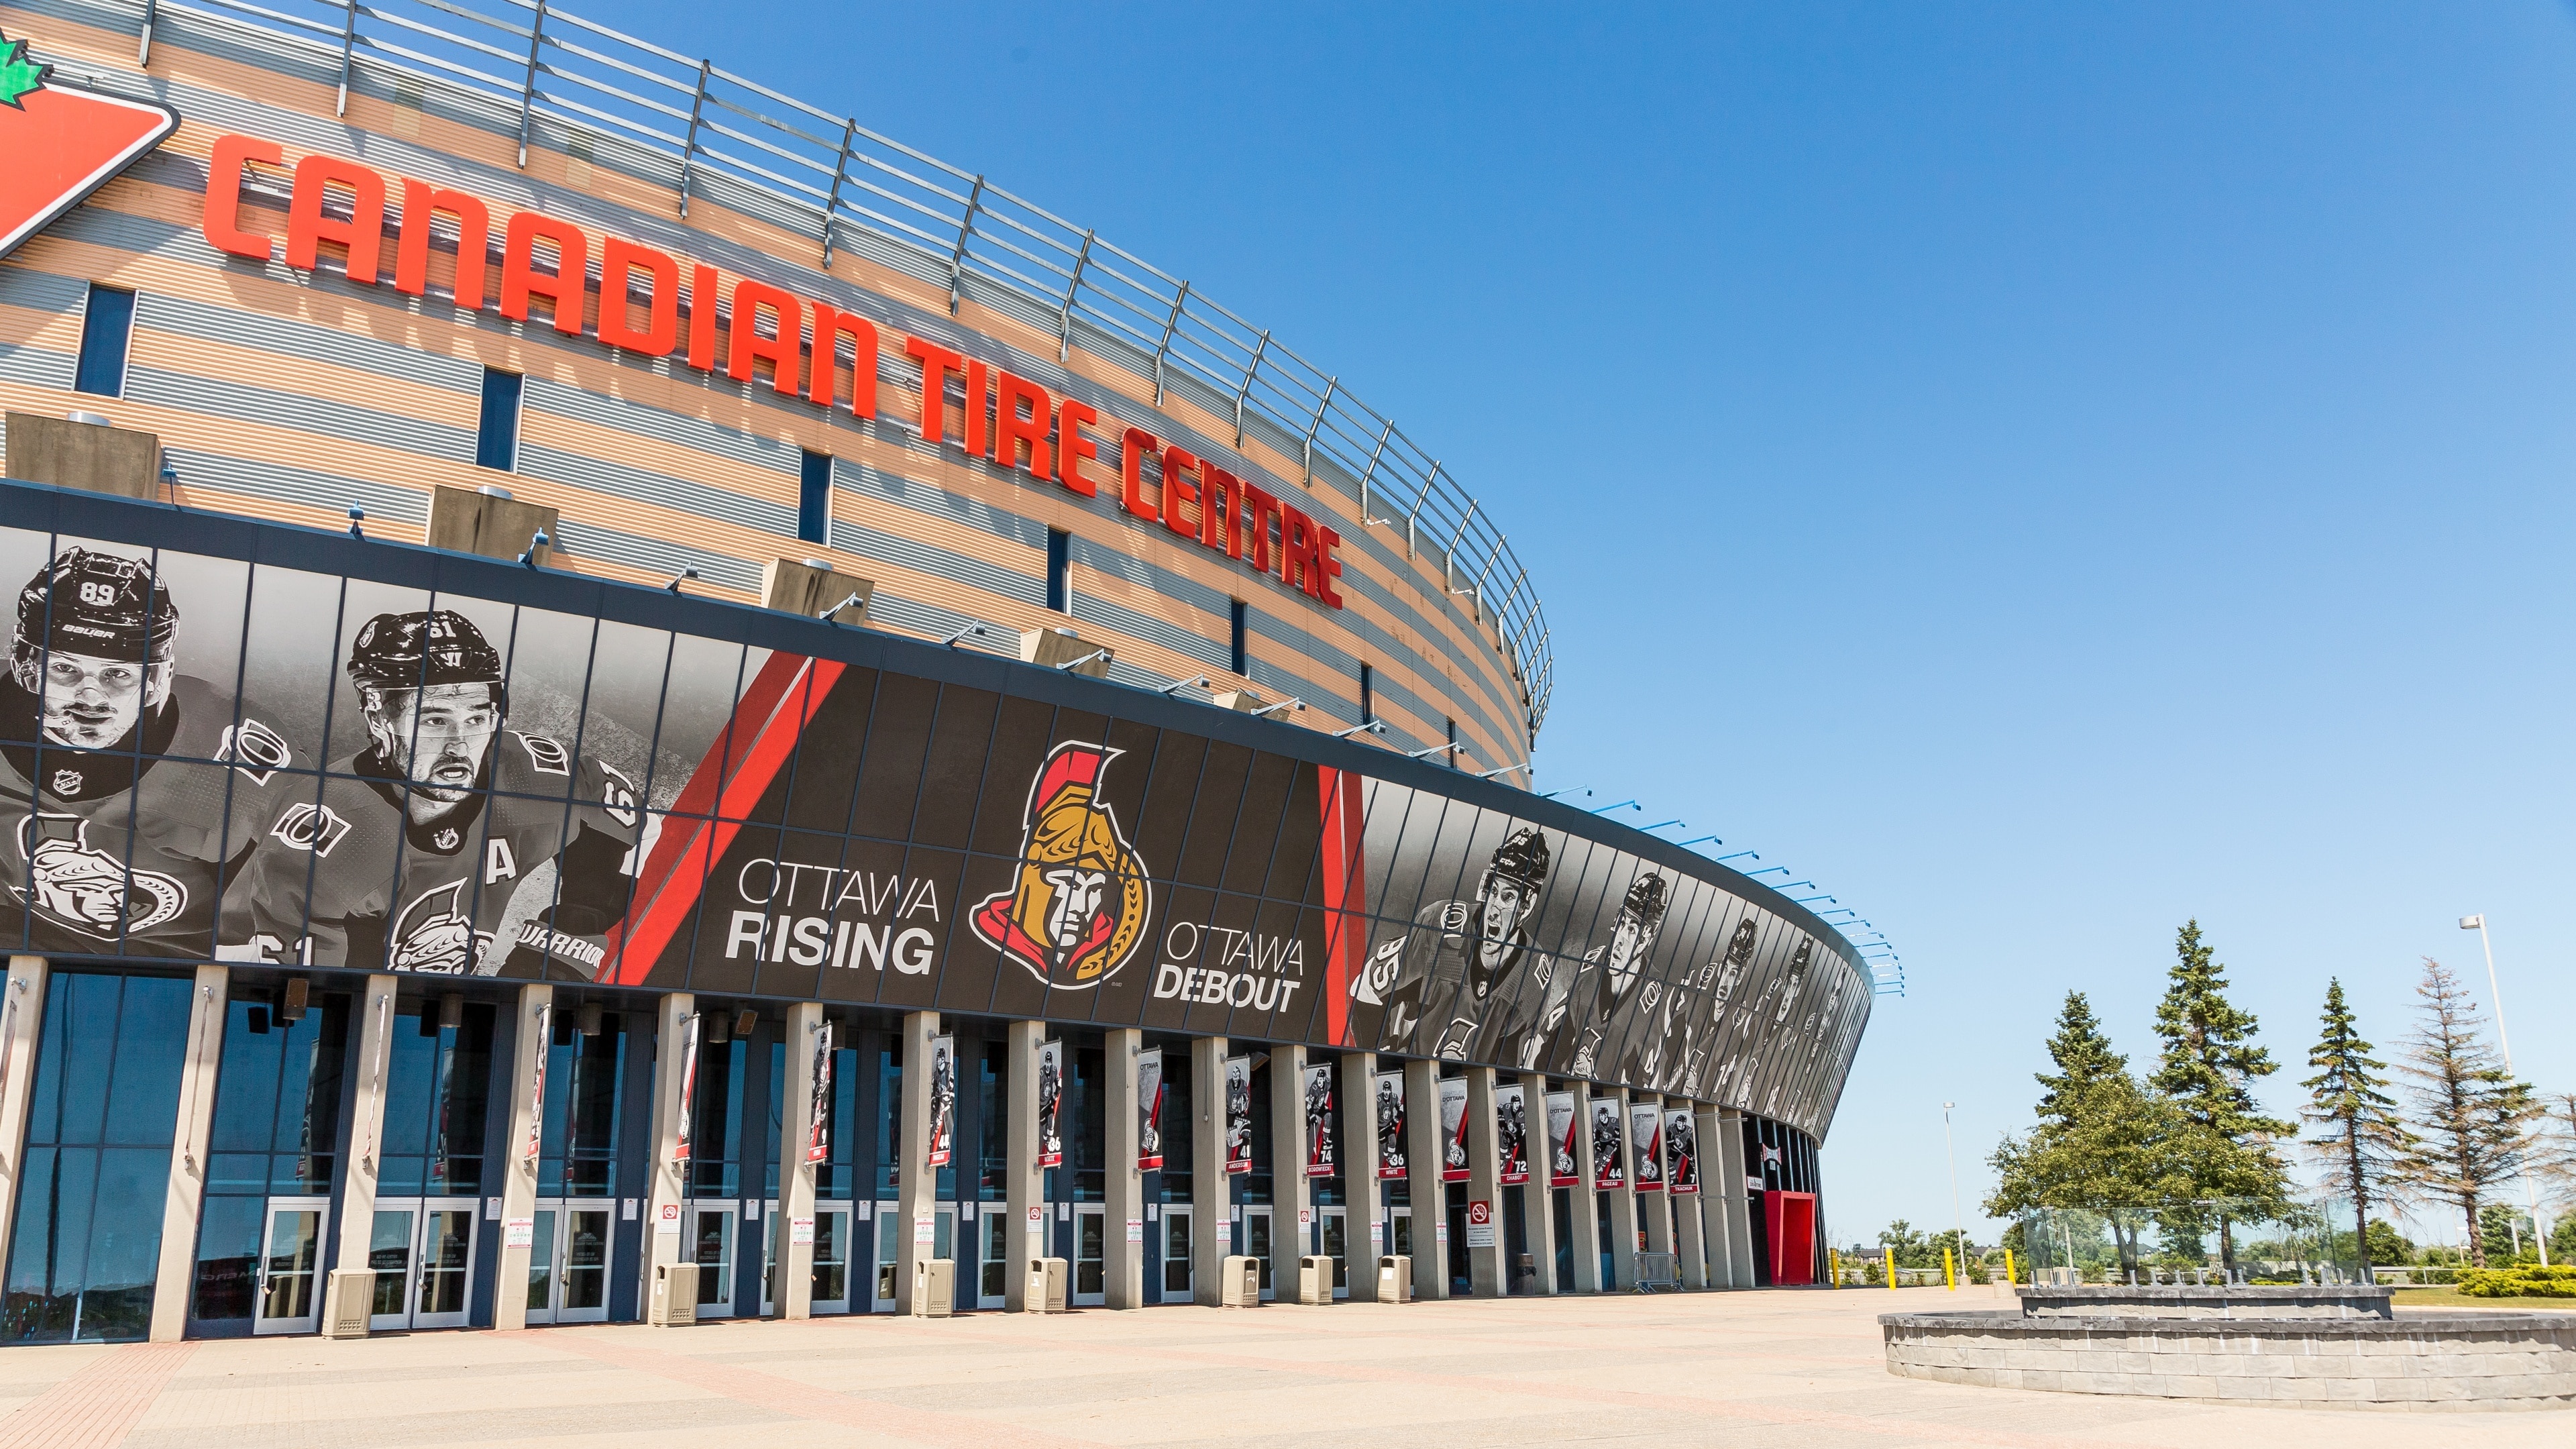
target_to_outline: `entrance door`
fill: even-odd
[[[1194,1298],[1193,1231],[1193,1207],[1167,1204],[1162,1207],[1162,1278],[1159,1301],[1167,1303],[1189,1303]]]
[[[1078,1204],[1073,1209],[1074,1255],[1071,1265],[1070,1303],[1075,1306],[1101,1306],[1105,1301],[1106,1213],[1103,1204]]]
[[[701,1319],[734,1317],[734,1273],[738,1203],[730,1200],[697,1201],[684,1205],[684,1221],[688,1224],[687,1259],[699,1265],[697,1315]]]
[[[264,1251],[258,1261],[257,1303],[254,1334],[310,1333],[317,1329],[320,1304],[319,1252],[329,1204],[325,1198],[271,1198],[268,1204],[263,1236]]]
[[[613,1204],[606,1200],[575,1200],[538,1205],[534,1210],[529,1267],[527,1321],[531,1324],[606,1321],[607,1288],[613,1237]]]
[[[892,1312],[896,1306],[895,1284],[901,1241],[900,1203],[880,1199],[873,1207],[876,1229],[875,1282],[872,1306],[875,1311]]]
[[[1242,1208],[1244,1233],[1244,1252],[1259,1262],[1261,1298],[1268,1300],[1275,1298],[1272,1267],[1272,1208],[1265,1205],[1247,1205]]]
[[[850,1221],[853,1205],[844,1200],[816,1203],[812,1248],[810,1312],[817,1314],[848,1313]],[[776,1314],[777,1268],[781,1232],[793,1232],[793,1223],[781,1223],[777,1201],[771,1200],[764,1205],[769,1225],[764,1235],[765,1249],[761,1311],[766,1317]]]
[[[997,1306],[1005,1301],[1008,1275],[1008,1235],[1011,1225],[1006,1204],[987,1202],[981,1205],[977,1237],[981,1245],[980,1280],[976,1290],[988,1306]]]
[[[1349,1295],[1348,1249],[1346,1233],[1346,1208],[1327,1205],[1320,1209],[1321,1253],[1334,1261],[1334,1297],[1346,1299]]]
[[[380,1200],[373,1217],[369,1262],[376,1275],[370,1325],[372,1331],[461,1327],[466,1324],[479,1204],[469,1197]]]
[[[1390,1206],[1388,1227],[1389,1243],[1385,1253],[1396,1256],[1411,1256],[1414,1250],[1412,1238],[1410,1206]]]

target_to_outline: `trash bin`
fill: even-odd
[[[1223,1259],[1220,1281],[1220,1305],[1228,1307],[1257,1307],[1260,1303],[1260,1260],[1254,1256],[1230,1255]]]
[[[1513,1272],[1513,1283],[1510,1291],[1515,1294],[1537,1294],[1539,1290],[1535,1254],[1524,1253],[1517,1256]]]
[[[915,1263],[915,1278],[912,1311],[914,1316],[944,1318],[952,1315],[955,1261],[948,1259],[917,1259]]]
[[[1067,1260],[1059,1257],[1031,1259],[1028,1271],[1028,1281],[1025,1287],[1024,1311],[1046,1313],[1062,1313],[1068,1310],[1067,1288],[1069,1267]]]
[[[656,1265],[647,1322],[653,1326],[692,1326],[697,1320],[699,1265],[694,1262]]]
[[[332,1270],[327,1278],[322,1326],[323,1336],[334,1339],[361,1338],[368,1336],[374,1294],[375,1273],[371,1270]]]
[[[1302,1258],[1299,1276],[1298,1299],[1299,1304],[1318,1305],[1330,1304],[1333,1300],[1335,1271],[1335,1260],[1328,1256],[1310,1255]]]
[[[1404,1303],[1412,1301],[1411,1276],[1411,1259],[1409,1255],[1384,1255],[1379,1260],[1379,1274],[1377,1300],[1382,1303]]]

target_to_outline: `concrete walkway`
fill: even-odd
[[[877,1445],[1034,1446],[1333,1443],[1337,1449],[1598,1442],[1876,1448],[1931,1445],[2314,1449],[2563,1446],[2576,1441],[2576,1410],[2466,1416],[2315,1412],[1977,1389],[1894,1378],[1882,1369],[1878,1312],[2003,1307],[1986,1290],[1776,1292],[1228,1310],[1178,1308],[1040,1318],[986,1314],[936,1322],[869,1317],[660,1330],[630,1326],[417,1334],[338,1344],[310,1338],[123,1347],[21,1347],[0,1354],[0,1449],[233,1449],[237,1446],[721,1446],[726,1449]]]

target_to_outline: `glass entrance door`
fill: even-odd
[[[317,1330],[320,1299],[319,1257],[328,1210],[327,1198],[269,1198],[258,1267],[254,1334],[308,1333]]]
[[[1162,1207],[1162,1256],[1160,1302],[1187,1303],[1194,1297],[1193,1234],[1193,1210],[1192,1206],[1167,1204]]]
[[[730,1200],[700,1201],[685,1205],[684,1212],[689,1232],[689,1260],[699,1265],[697,1315],[702,1319],[734,1317],[734,1270],[738,1203]]]
[[[873,1306],[879,1311],[893,1311],[896,1306],[896,1280],[904,1232],[909,1230],[897,1201],[879,1200],[874,1207],[877,1229],[876,1286]],[[930,1258],[954,1258],[957,1204],[941,1203],[934,1208],[934,1233]],[[960,1303],[966,1302],[972,1281],[953,1279],[952,1284],[964,1283],[955,1296]]]
[[[1334,1261],[1334,1297],[1343,1299],[1349,1297],[1348,1250],[1346,1235],[1346,1208],[1329,1206],[1320,1209],[1321,1244],[1320,1252]]]
[[[987,1306],[998,1306],[1005,1302],[1008,1272],[1008,1236],[1011,1226],[1006,1204],[987,1202],[982,1204],[976,1236],[981,1245],[979,1296]]]
[[[817,1315],[849,1312],[847,1254],[852,1206],[849,1202],[823,1202],[816,1205],[812,1245],[810,1312]],[[793,1224],[782,1220],[776,1199],[765,1203],[768,1226],[763,1235],[762,1315],[773,1316],[777,1313],[777,1267],[782,1233],[793,1233]]]
[[[612,1247],[613,1203],[603,1200],[539,1203],[534,1212],[529,1264],[527,1323],[538,1324],[605,1321],[607,1314],[606,1297]]]
[[[1273,1266],[1272,1208],[1266,1205],[1247,1205],[1243,1207],[1244,1253],[1258,1260],[1261,1297],[1265,1300],[1274,1299]]]
[[[1388,1223],[1389,1245],[1385,1250],[1387,1255],[1398,1256],[1411,1256],[1414,1251],[1411,1228],[1411,1210],[1409,1206],[1390,1206]]]
[[[1098,1204],[1076,1204],[1073,1210],[1074,1256],[1071,1264],[1070,1303],[1075,1306],[1101,1306],[1105,1301],[1106,1215],[1105,1206]]]
[[[465,1327],[479,1213],[477,1201],[467,1198],[380,1199],[373,1216],[369,1261],[375,1277],[370,1327],[374,1330]]]

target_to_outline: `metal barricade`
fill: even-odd
[[[1634,1255],[1636,1291],[1648,1294],[1658,1289],[1680,1290],[1682,1286],[1678,1277],[1676,1255],[1671,1253],[1639,1252]]]

